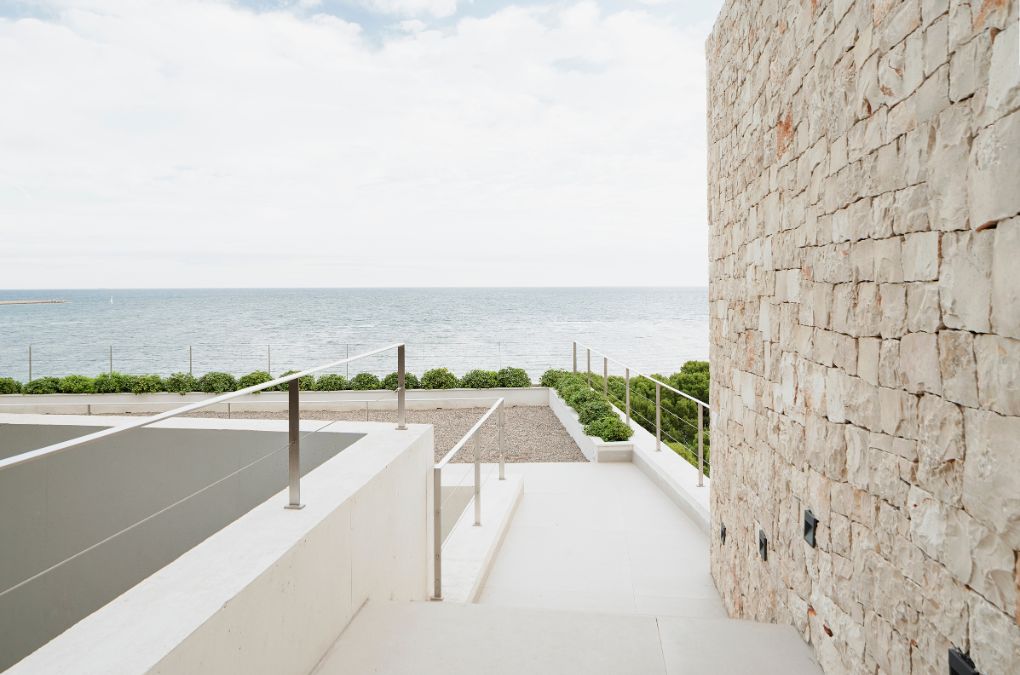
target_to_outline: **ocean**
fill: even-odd
[[[268,368],[275,376],[290,369],[304,369],[395,342],[406,342],[408,370],[419,375],[426,369],[445,365],[459,375],[473,368],[523,367],[535,378],[549,367],[570,368],[572,340],[583,341],[645,372],[674,372],[687,360],[708,358],[708,300],[706,288],[394,288],[374,289],[0,290],[0,299],[64,299],[66,304],[0,305],[0,375],[28,380],[30,347],[33,377],[100,373],[112,369],[133,374],[192,371],[196,376],[215,369],[240,374]],[[334,369],[350,375],[363,371],[384,374],[395,370],[395,352]],[[592,369],[601,373],[602,361],[592,356]],[[585,368],[585,352],[578,353],[579,368]]]

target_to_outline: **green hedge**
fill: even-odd
[[[190,373],[178,372],[164,378],[154,374],[137,376],[115,372],[102,373],[94,378],[81,375],[69,375],[63,378],[47,377],[39,378],[23,385],[12,378],[0,377],[0,394],[97,393],[147,393],[166,392],[183,394],[197,392],[218,394],[230,392],[271,381],[275,377],[266,371],[254,371],[237,378],[230,373],[214,371],[197,378]],[[429,389],[519,387],[531,387],[531,379],[523,369],[508,367],[498,371],[484,370],[471,370],[460,379],[446,367],[428,370],[420,379],[413,373],[405,373],[405,385],[407,389]],[[360,373],[350,380],[340,374],[326,374],[317,379],[309,375],[300,379],[301,390],[330,391],[396,389],[398,375],[394,372],[382,378],[370,373]],[[275,391],[287,391],[287,384],[276,386]],[[283,373],[280,377],[299,372],[291,370]]]
[[[609,400],[604,394],[589,387],[584,375],[552,370],[543,374],[541,381],[552,385],[564,401],[578,412],[586,434],[598,437],[607,442],[628,440],[634,431],[620,420],[613,409]]]
[[[4,378],[0,378],[0,394],[18,394],[22,392],[22,384],[12,378],[2,377]]]
[[[327,374],[320,377],[316,383],[316,391],[340,391],[347,390],[351,388],[350,382],[345,376],[337,374]]]
[[[456,388],[459,383],[458,378],[449,370],[445,368],[437,368],[426,371],[423,375],[421,381],[422,388],[431,390]]]
[[[562,370],[548,370],[541,377],[541,385],[556,388],[562,399],[581,413],[583,407],[592,401],[606,398],[602,393],[604,385],[608,390],[608,400],[621,410],[625,408],[626,385],[623,377],[611,375],[606,383],[600,374],[575,373]],[[662,441],[692,464],[697,465],[698,429],[698,403],[660,387]],[[706,403],[710,400],[710,371],[708,361],[688,361],[673,375],[652,374],[655,378]],[[655,434],[655,383],[644,376],[631,377],[631,419],[650,432]],[[710,452],[709,415],[707,409],[703,414],[703,440],[706,476],[710,473]]]
[[[460,386],[466,388],[474,388],[478,389],[491,388],[499,387],[499,377],[497,371],[483,370],[476,370],[468,371],[460,380]]]

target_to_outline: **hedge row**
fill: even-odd
[[[660,392],[662,441],[691,464],[697,466],[698,428],[698,404],[663,388]],[[575,374],[565,371],[551,370],[543,375],[541,385],[560,389],[556,386],[565,375],[573,383],[580,383],[594,390],[601,396],[604,388],[608,391],[608,400],[621,410],[625,409],[626,385],[623,377],[611,375],[605,383],[601,375],[593,373],[589,376],[586,372]],[[710,387],[710,373],[708,361],[687,361],[679,371],[671,375],[653,374],[655,378],[704,402],[709,403]],[[631,419],[651,433],[655,434],[655,383],[647,378],[636,376],[630,379],[631,391]],[[710,422],[708,410],[703,412],[702,434],[706,475],[710,475]]]
[[[609,399],[602,393],[589,387],[586,375],[559,370],[549,370],[544,373],[541,379],[541,384],[555,389],[563,400],[576,411],[587,435],[598,437],[605,441],[624,441],[632,436],[633,430],[623,422],[615,412]]]
[[[254,371],[238,378],[226,372],[211,372],[197,378],[187,373],[177,373],[165,378],[158,375],[131,375],[114,372],[102,374],[94,378],[80,375],[69,375],[61,378],[51,377],[37,378],[23,385],[12,378],[0,378],[0,394],[109,393],[148,393],[167,392],[184,394],[190,392],[219,393],[230,392],[271,381],[274,377],[266,371]],[[526,372],[519,368],[504,368],[498,371],[474,370],[459,378],[446,368],[437,368],[425,372],[421,379],[411,373],[405,373],[405,386],[409,389],[430,389],[516,387],[530,387],[532,383]],[[300,379],[299,385],[302,390],[327,391],[397,389],[398,374],[394,372],[381,379],[372,373],[359,373],[350,379],[338,374],[326,374],[319,377],[307,376]],[[288,389],[285,384],[274,387],[278,392]],[[290,375],[299,371],[287,371],[280,376]]]

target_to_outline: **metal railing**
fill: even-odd
[[[474,526],[481,526],[481,443],[476,437],[484,424],[495,414],[497,418],[497,428],[499,467],[498,480],[505,480],[505,445],[504,437],[505,417],[504,398],[499,398],[433,468],[434,536],[433,540],[434,554],[434,589],[432,600],[438,601],[442,600],[442,548],[443,544],[442,523],[442,469],[474,439]]]
[[[603,358],[603,393],[608,396],[609,376],[609,362],[615,363],[624,369],[625,406],[626,425],[631,426],[631,378],[632,374],[654,383],[655,387],[655,418],[654,422],[656,442],[656,451],[661,451],[663,430],[662,425],[662,414],[661,391],[665,389],[690,401],[697,405],[697,436],[698,446],[697,450],[698,486],[702,488],[705,471],[704,452],[704,413],[710,408],[707,403],[651,376],[641,372],[627,364],[585,344],[573,340],[572,347],[572,372],[578,373],[578,347],[583,348],[586,352],[586,370],[588,378],[588,385],[591,386],[592,374],[592,353]]]
[[[288,393],[287,407],[288,415],[288,509],[303,509],[300,498],[300,379],[315,373],[396,349],[398,381],[396,393],[397,401],[397,429],[406,430],[405,344],[398,343],[359,354],[239,390],[185,405],[122,425],[105,429],[86,435],[0,460],[0,471],[95,442],[99,440],[209,407],[225,403],[236,398],[286,384]]]

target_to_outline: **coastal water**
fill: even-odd
[[[495,289],[252,289],[0,291],[0,300],[60,298],[66,304],[0,305],[0,375],[27,380],[31,345],[33,377],[76,373],[95,375],[111,368],[122,372],[167,374],[191,369],[197,376],[212,369],[240,374],[267,367],[274,373],[311,367],[394,342],[407,342],[408,369],[420,375],[427,368],[446,366],[459,375],[473,368],[525,367],[534,377],[549,367],[570,368],[572,340],[580,340],[647,372],[674,372],[687,360],[708,358],[708,301],[706,288],[503,288]],[[391,353],[349,366],[349,374],[367,370],[381,374],[395,370],[395,355]],[[592,369],[601,373],[602,360],[592,356]],[[579,366],[585,368],[585,352],[579,352]]]

